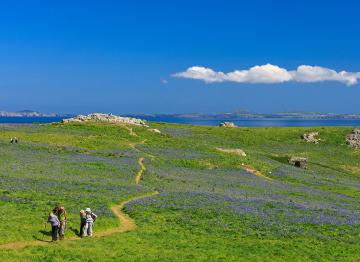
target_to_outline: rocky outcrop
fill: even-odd
[[[302,168],[305,169],[307,168],[307,163],[308,159],[304,157],[301,157],[293,156],[291,157],[290,157],[288,161],[289,163],[290,164],[296,167]]]
[[[230,149],[228,148],[216,148],[217,150],[221,152],[228,153],[236,154],[243,157],[246,157],[246,153],[241,149],[237,148]]]
[[[121,124],[126,124],[142,126],[147,126],[144,120],[138,119],[136,118],[122,117],[110,114],[96,113],[92,113],[94,114],[84,115],[79,115],[73,118],[65,119],[63,119],[62,123],[77,122],[103,122]]]
[[[306,133],[301,136],[304,141],[305,139],[305,141],[310,143],[319,144],[320,140],[320,138],[318,138],[319,134],[318,132],[309,132],[311,133]]]
[[[358,128],[356,128],[352,130],[352,132],[348,135],[347,135],[346,139],[346,143],[351,147],[356,148],[360,148],[360,129]]]
[[[235,123],[231,122],[222,122],[222,124],[221,122],[219,126],[222,127],[236,127]]]

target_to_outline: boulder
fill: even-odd
[[[222,127],[236,127],[235,123],[231,122],[222,122],[222,124],[221,122],[219,126]]]
[[[104,122],[120,124],[126,124],[142,126],[147,126],[144,120],[133,118],[117,116],[112,114],[94,113],[93,114],[85,115],[79,115],[73,118],[65,119],[62,120],[63,123],[78,122]]]
[[[221,152],[228,153],[236,154],[243,157],[246,157],[246,153],[241,149],[237,148],[216,148],[217,150]]]
[[[293,156],[291,157],[290,157],[288,161],[289,163],[290,164],[296,167],[302,168],[305,169],[307,168],[307,163],[308,159],[304,157],[301,157]]]
[[[358,128],[354,128],[351,133],[346,137],[346,142],[350,147],[355,148],[360,148],[360,129]]]
[[[319,144],[320,140],[318,137],[319,133],[317,132],[309,132],[311,133],[306,133],[301,136],[304,141],[305,139],[305,141],[310,143]]]
[[[147,129],[150,131],[154,133],[161,134],[161,131],[158,129]]]

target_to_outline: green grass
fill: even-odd
[[[59,202],[66,206],[69,214],[69,221],[66,237],[75,236],[78,225],[78,211],[89,206],[99,215],[94,232],[118,226],[118,221],[109,208],[124,200],[158,190],[161,194],[139,201],[132,201],[124,209],[136,222],[138,226],[135,231],[99,238],[70,241],[16,250],[0,250],[0,261],[192,261],[290,261],[327,260],[358,261],[360,248],[360,151],[349,148],[345,143],[345,135],[351,131],[350,127],[278,128],[227,128],[151,123],[151,127],[160,129],[164,134],[156,134],[143,127],[132,127],[137,136],[131,135],[128,129],[117,125],[95,124],[4,125],[0,125],[0,244],[38,239],[49,239],[49,224],[45,228],[46,214]],[[293,155],[309,157],[309,167],[306,171],[287,165],[288,157]],[[317,145],[304,143],[299,136],[308,131],[320,132],[321,143]],[[139,168],[138,157],[145,157],[146,171],[140,184],[135,185],[135,176]],[[246,158],[217,151],[216,147],[229,148],[242,148],[247,154]],[[273,180],[269,180],[247,173],[241,168],[242,164],[252,166]],[[20,138],[20,144],[10,144],[9,139],[16,136]]]

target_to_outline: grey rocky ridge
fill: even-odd
[[[144,120],[136,118],[125,117],[117,116],[112,114],[96,113],[91,113],[93,114],[85,115],[79,115],[75,117],[61,120],[63,123],[78,122],[104,122],[120,124],[126,124],[142,126],[147,126]]]
[[[354,128],[351,133],[347,135],[346,139],[346,143],[351,147],[356,148],[360,148],[360,129],[358,128]]]

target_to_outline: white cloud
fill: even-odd
[[[208,83],[219,82],[227,81],[225,79],[226,75],[224,73],[220,72],[216,72],[211,69],[203,67],[198,66],[194,66],[189,68],[184,72],[177,73],[172,76],[177,77],[190,79],[193,79],[202,80]]]
[[[360,78],[360,73],[355,73],[343,71],[337,72],[334,70],[318,66],[300,65],[297,70],[291,72],[295,81],[302,82],[311,82],[332,81],[336,81],[341,82],[349,86],[357,83]]]
[[[275,65],[269,64],[265,64],[267,65],[255,66],[245,70],[237,70],[227,73],[214,71],[213,69],[199,66],[194,66],[189,68],[185,71],[174,74],[173,77],[202,80],[208,83],[223,82],[227,81],[231,82],[246,83],[261,83],[265,84],[282,83],[292,81],[309,83],[327,81],[335,81],[343,83],[349,86],[357,84],[360,79],[360,72],[349,72],[343,71],[337,72],[334,70],[318,66],[301,65],[295,70],[290,71]]]
[[[256,83],[279,83],[286,82],[291,80],[292,76],[287,70],[279,67],[275,65],[267,64],[265,65],[252,67],[248,70],[240,70],[242,71],[237,70],[226,74],[226,79],[229,81],[239,82]]]

